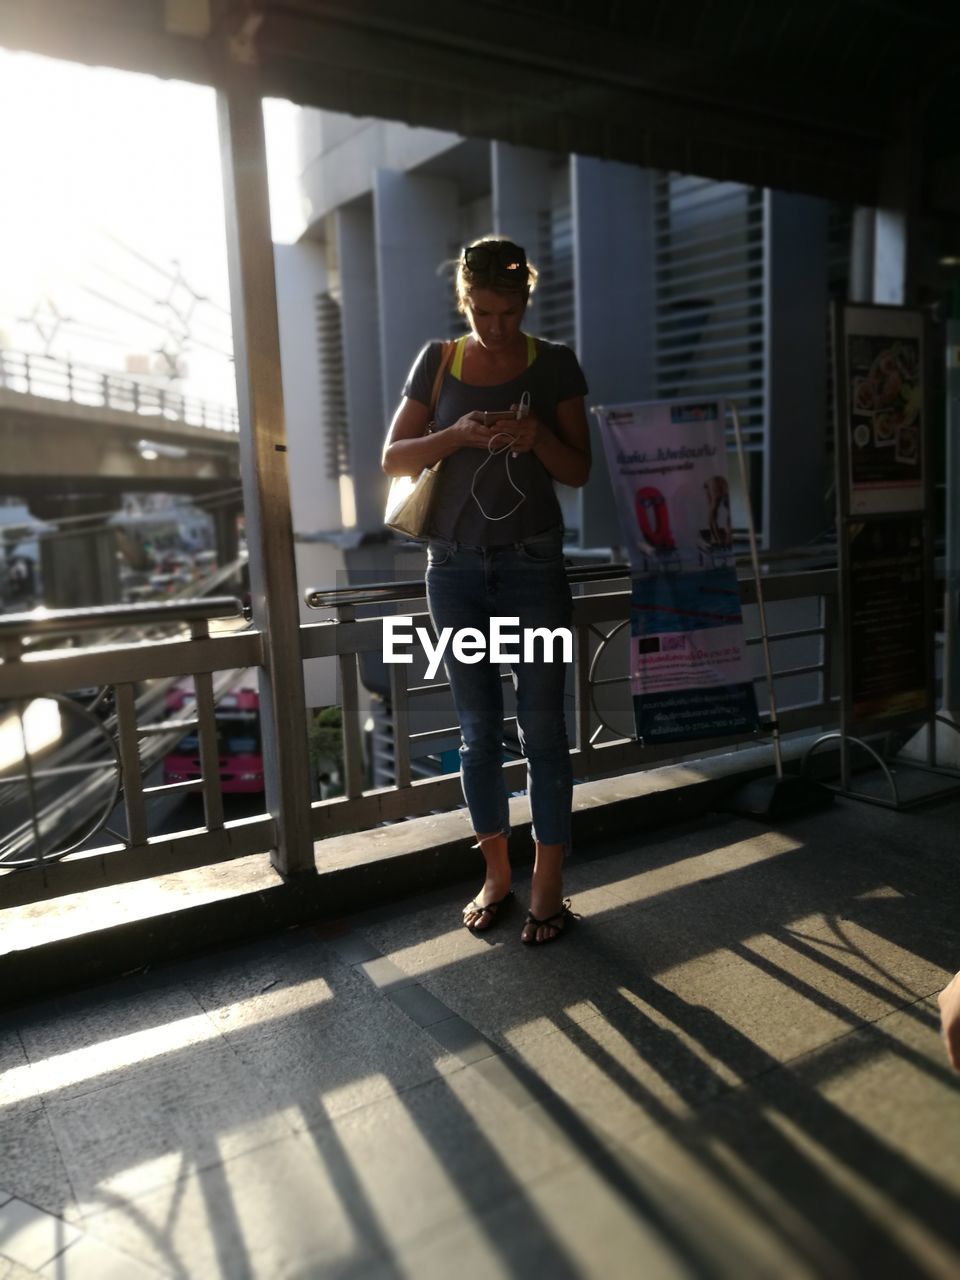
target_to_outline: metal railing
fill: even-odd
[[[44,754],[32,752],[23,733],[23,714],[33,699],[69,696],[71,690],[110,686],[115,706],[114,763],[126,817],[126,834],[100,850],[66,853],[54,840],[49,822],[33,820],[33,856],[20,855],[17,868],[0,869],[0,907],[268,851],[276,845],[277,825],[268,812],[235,822],[225,821],[216,742],[214,675],[263,664],[263,636],[253,629],[211,635],[211,620],[239,618],[239,604],[231,599],[60,612],[46,616],[14,615],[0,620],[0,705],[21,731],[22,749],[0,765],[0,837],[3,833],[4,794],[23,789],[29,769],[45,770]],[[310,604],[331,613],[325,620],[301,626],[301,657],[337,662],[341,689],[344,795],[311,803],[314,839],[461,805],[458,774],[411,780],[411,756],[429,748],[431,740],[458,735],[446,680],[409,684],[407,665],[391,665],[388,688],[394,725],[395,781],[391,786],[369,787],[365,774],[361,659],[382,653],[382,617],[400,603],[423,626],[424,583],[310,592]],[[653,767],[667,761],[702,756],[757,739],[710,739],[647,748],[633,740],[623,631],[630,610],[625,566],[573,567],[575,652],[570,687],[573,770],[578,780]],[[836,572],[825,569],[764,578],[782,733],[832,726],[838,717],[832,693],[831,658],[836,615]],[[145,681],[193,677],[202,764],[204,829],[166,836],[150,835],[145,801],[160,790],[145,784],[145,751],[164,734],[175,740],[185,732],[183,721],[139,723],[136,692]],[[58,636],[99,633],[120,625],[154,624],[160,621],[178,625],[180,634],[167,639],[84,648],[42,649]],[[519,759],[503,765],[511,791],[523,789],[525,762]],[[749,636],[753,582],[741,581]],[[439,724],[416,720],[427,703],[443,713]],[[760,662],[756,662],[758,697],[763,704]],[[378,608],[376,616],[358,618],[358,610]],[[802,688],[802,696],[790,697],[790,686]]]
[[[0,349],[0,387],[15,392],[83,406],[109,409],[147,418],[155,418],[221,431],[237,432],[239,428],[238,412],[234,407],[210,402],[184,394],[172,388],[143,381],[133,376],[102,370],[44,355]]]
[[[240,602],[230,597],[179,602],[58,611],[0,617],[0,906],[216,861],[270,848],[276,836],[269,815],[240,834],[225,832],[217,748],[215,674],[260,665],[263,654],[258,632],[211,635],[212,620],[243,622]],[[205,828],[199,839],[187,839],[167,848],[148,838],[146,799],[173,789],[148,785],[146,775],[169,748],[192,726],[199,731]],[[173,637],[50,650],[46,645],[85,634],[101,639],[118,628],[175,627]],[[169,718],[150,684],[166,685],[190,677],[195,690],[195,713],[191,722]],[[36,746],[30,742],[29,712],[44,705],[54,713],[54,731]],[[71,851],[102,827],[118,844],[91,853]],[[121,836],[105,827],[117,795],[121,794],[127,832]],[[69,718],[71,733],[62,731]]]

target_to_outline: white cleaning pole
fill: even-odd
[[[746,512],[748,534],[753,568],[760,625],[761,641],[765,666],[776,775],[779,780],[784,777],[772,664],[770,654],[761,573],[741,428],[737,406],[731,401],[727,401],[732,418]]]

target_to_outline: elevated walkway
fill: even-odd
[[[319,840],[314,844],[315,873],[282,879],[263,852],[145,878],[0,908],[0,1006],[64,991],[261,934],[333,918],[451,884],[466,884],[480,865],[466,811],[462,808]],[[696,761],[577,784],[574,789],[573,835],[575,847],[692,818],[710,811],[741,781],[768,771],[772,757],[769,745],[732,751]],[[530,810],[524,796],[510,800],[513,862],[519,866],[531,861]],[[787,744],[786,759],[797,760],[805,739]],[[234,836],[249,823],[240,819],[229,824]],[[162,866],[164,853],[158,849],[155,861]]]
[[[118,373],[97,370],[53,358],[0,349],[0,491],[46,495],[52,486],[69,484],[72,489],[200,491],[238,476],[239,463],[237,410],[204,401]]]
[[[563,941],[538,949],[519,946],[520,908],[486,937],[459,928],[459,909],[476,880],[396,898],[400,871],[366,870],[369,908],[313,921],[203,956],[158,963],[81,992],[10,1008],[0,1030],[0,1273],[5,1279],[144,1277],[459,1277],[955,1277],[960,1271],[960,1149],[955,1139],[959,1089],[937,1034],[935,994],[960,962],[960,893],[956,872],[957,800],[903,815],[850,802],[772,828],[695,808],[691,791],[675,790],[674,825],[656,831],[642,812],[585,806],[566,884],[582,917]],[[447,859],[453,817],[399,824],[419,858]],[[330,886],[361,859],[341,845]],[[436,847],[424,851],[426,825],[435,820]],[[445,871],[451,880],[468,864],[457,858]]]

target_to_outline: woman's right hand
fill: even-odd
[[[483,413],[479,412],[466,413],[451,426],[447,428],[454,449],[489,449],[490,443],[497,436],[496,448],[507,444],[507,437],[514,434],[517,426],[516,413],[504,409],[502,416],[486,425]]]
[[[405,397],[394,416],[383,452],[383,470],[390,476],[417,475],[423,467],[432,466],[441,459],[463,448],[487,449],[493,436],[502,433],[505,423],[488,426],[483,425],[482,413],[470,412],[448,427],[430,432],[428,422],[429,408],[419,402]]]
[[[466,414],[445,430],[444,434],[448,435],[453,445],[452,452],[464,448],[476,448],[486,450],[497,429],[493,425],[484,425],[482,413],[475,411]]]

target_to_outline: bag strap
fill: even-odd
[[[451,362],[456,346],[456,340],[448,340],[442,344],[440,361],[435,375],[431,393],[430,408],[430,420],[433,420],[436,410],[441,386],[444,375]]]

